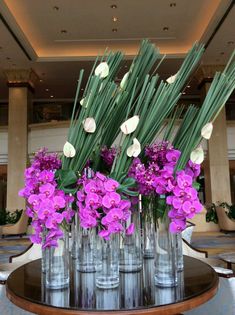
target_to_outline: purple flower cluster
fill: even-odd
[[[98,172],[96,172],[91,179],[84,179],[81,188],[77,193],[77,203],[79,210],[80,225],[85,229],[98,226],[101,229],[99,235],[105,239],[109,239],[110,235],[114,233],[126,232],[128,234],[133,233],[133,225],[129,226],[125,232],[124,227],[124,223],[127,221],[131,214],[130,210],[131,206],[130,201],[122,199],[122,195],[117,192],[120,183],[110,178],[109,178]]]
[[[180,151],[176,150],[167,142],[162,142],[146,147],[145,154],[148,160],[146,164],[141,163],[141,162],[138,158],[134,160],[129,172],[129,176],[134,178],[138,184],[139,188],[139,192],[143,195],[147,196],[154,192],[159,195],[163,195],[169,193],[172,189],[172,183],[174,179],[173,173],[178,160],[180,155]]]
[[[103,146],[101,149],[101,150],[100,154],[103,160],[108,167],[112,167],[112,165],[114,161],[117,151],[116,148],[113,147],[109,148],[107,146]]]
[[[60,228],[60,224],[64,221],[69,223],[74,214],[74,212],[70,206],[74,198],[65,194],[62,190],[57,189],[57,185],[55,177],[55,171],[60,168],[61,163],[56,154],[48,154],[45,148],[37,152],[31,166],[25,170],[25,187],[19,191],[19,195],[23,197],[27,200],[28,205],[26,209],[26,213],[32,220],[32,225],[35,232],[31,237],[31,241],[34,243],[41,243],[44,248],[53,246],[57,246],[57,241],[64,235]]]
[[[171,144],[165,141],[146,147],[145,154],[147,161],[144,165],[138,158],[134,160],[129,172],[129,176],[135,178],[136,181],[139,187],[139,191],[142,195],[147,196],[151,195],[153,193],[157,195],[166,195],[166,202],[170,207],[168,215],[171,220],[170,227],[170,231],[173,233],[181,232],[186,226],[186,219],[191,218],[197,213],[202,210],[202,206],[199,201],[197,192],[195,188],[193,188],[193,182],[200,173],[200,165],[196,164],[191,161],[189,161],[185,169],[174,174],[174,170],[180,156],[180,151],[173,148]]]
[[[203,209],[202,205],[199,200],[197,190],[193,186],[193,177],[187,174],[183,169],[182,171],[177,172],[175,181],[174,182],[174,186],[170,195],[166,199],[167,204],[171,206],[171,208],[168,215],[171,220],[170,227],[170,232],[175,233],[180,232],[185,229],[186,225],[186,220],[194,217],[198,213]],[[189,171],[189,164],[186,169]]]

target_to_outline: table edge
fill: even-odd
[[[190,310],[194,308],[203,304],[209,300],[217,293],[219,284],[219,278],[217,277],[216,281],[211,289],[203,293],[199,296],[194,297],[190,299],[183,301],[177,303],[143,309],[121,310],[113,310],[102,311],[98,310],[96,311],[69,309],[39,304],[22,298],[18,296],[9,289],[6,283],[6,294],[9,300],[16,305],[21,308],[27,311],[35,313],[39,315],[73,315],[106,315],[111,313],[117,315],[133,315],[137,314],[158,315],[164,311],[164,315],[171,315]]]

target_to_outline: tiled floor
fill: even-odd
[[[235,234],[234,232],[225,234],[226,233],[216,232],[200,232],[195,233],[194,231],[192,238],[192,245],[197,248],[203,250],[207,251],[209,255],[209,257],[218,257],[219,253],[230,252],[235,252]]]

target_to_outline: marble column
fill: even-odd
[[[223,108],[217,117],[213,124],[213,132],[211,137],[207,144],[208,151],[206,160],[204,164],[205,184],[206,203],[214,202],[215,203],[218,201],[231,203],[231,190],[230,183],[229,164],[228,155],[227,132],[226,117],[225,108]],[[207,66],[201,66],[198,71],[197,76],[200,82],[199,86],[201,90],[202,100],[203,100],[205,95],[208,91],[214,75],[216,71],[222,71],[224,67],[220,66],[213,66],[209,65]]]
[[[25,209],[25,203],[24,199],[18,196],[18,192],[24,185],[24,171],[27,165],[28,153],[28,127],[29,109],[31,109],[32,91],[33,93],[35,79],[37,78],[36,74],[31,70],[6,70],[5,72],[7,79],[9,90],[9,102],[8,125],[8,157],[7,180],[7,205],[6,207],[8,211],[14,211],[17,209]]]

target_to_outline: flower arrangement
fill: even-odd
[[[61,162],[56,154],[48,154],[46,148],[39,150],[35,156],[31,166],[25,170],[25,187],[18,194],[27,200],[28,205],[25,213],[32,219],[32,223],[35,233],[30,238],[33,243],[43,243],[43,248],[54,246],[57,246],[57,242],[63,234],[61,229],[61,225],[64,225],[70,221],[74,214],[71,205],[74,199],[73,197],[65,194],[63,190],[58,189],[58,185],[55,176],[56,171],[61,167]],[[43,240],[43,233],[46,229],[47,232]]]
[[[98,172],[96,172],[91,179],[84,178],[80,180],[81,186],[77,193],[77,204],[79,211],[80,226],[84,228],[90,228],[98,226],[100,227],[99,235],[105,239],[109,239],[111,234],[123,232],[123,223],[127,221],[130,216],[131,201],[123,199],[123,195],[117,192],[120,185],[118,182]],[[125,231],[127,234],[131,232],[132,227],[130,225]]]
[[[199,145],[204,136],[207,140],[212,132],[213,122],[235,87],[235,69],[234,52],[224,71],[216,74],[209,91],[200,109],[191,104],[185,111],[176,105],[191,73],[194,71],[204,51],[203,45],[196,43],[188,53],[178,72],[164,83],[155,72],[150,72],[159,59],[158,67],[163,60],[157,48],[148,41],[144,40],[136,57],[119,85],[114,80],[120,68],[123,57],[123,53],[106,53],[101,59],[97,58],[92,69],[83,94],[80,90],[83,78],[84,70],[80,72],[73,110],[67,140],[63,148],[63,154],[60,160],[55,154],[48,154],[43,150],[37,153],[31,166],[25,171],[25,187],[20,193],[27,201],[27,214],[32,218],[35,234],[30,238],[34,242],[42,242],[44,227],[47,232],[43,247],[55,246],[62,233],[60,227],[71,221],[74,214],[74,209],[78,211],[81,227],[86,228],[100,226],[99,236],[107,238],[114,233],[133,233],[133,224],[126,229],[125,224],[131,213],[130,197],[140,194],[147,195],[152,192],[161,197],[163,195],[169,208],[165,214],[171,218],[170,230],[174,233],[182,231],[185,227],[186,220],[202,209],[194,186],[195,180],[200,172],[200,165],[203,160],[203,150]],[[84,171],[88,164],[92,171],[92,177],[88,178]],[[108,165],[105,175],[101,173],[103,161]],[[176,134],[173,132],[179,117],[180,121]],[[165,130],[163,140],[158,137]],[[78,100],[82,93],[82,99]],[[116,147],[112,144],[116,141]]]
[[[198,199],[197,191],[193,186],[194,181],[200,173],[200,165],[189,161],[184,170],[174,172],[181,153],[179,150],[174,149],[167,140],[162,142],[147,146],[145,150],[145,161],[143,164],[139,159],[135,159],[128,175],[134,177],[139,186],[138,191],[144,196],[149,196],[154,195],[165,199],[166,204],[170,206],[169,209],[168,215],[171,220],[170,226],[170,230],[172,233],[176,233],[180,232],[186,228],[186,220],[191,218],[203,208]],[[165,206],[162,210],[160,206],[155,217],[163,217],[165,214]]]

